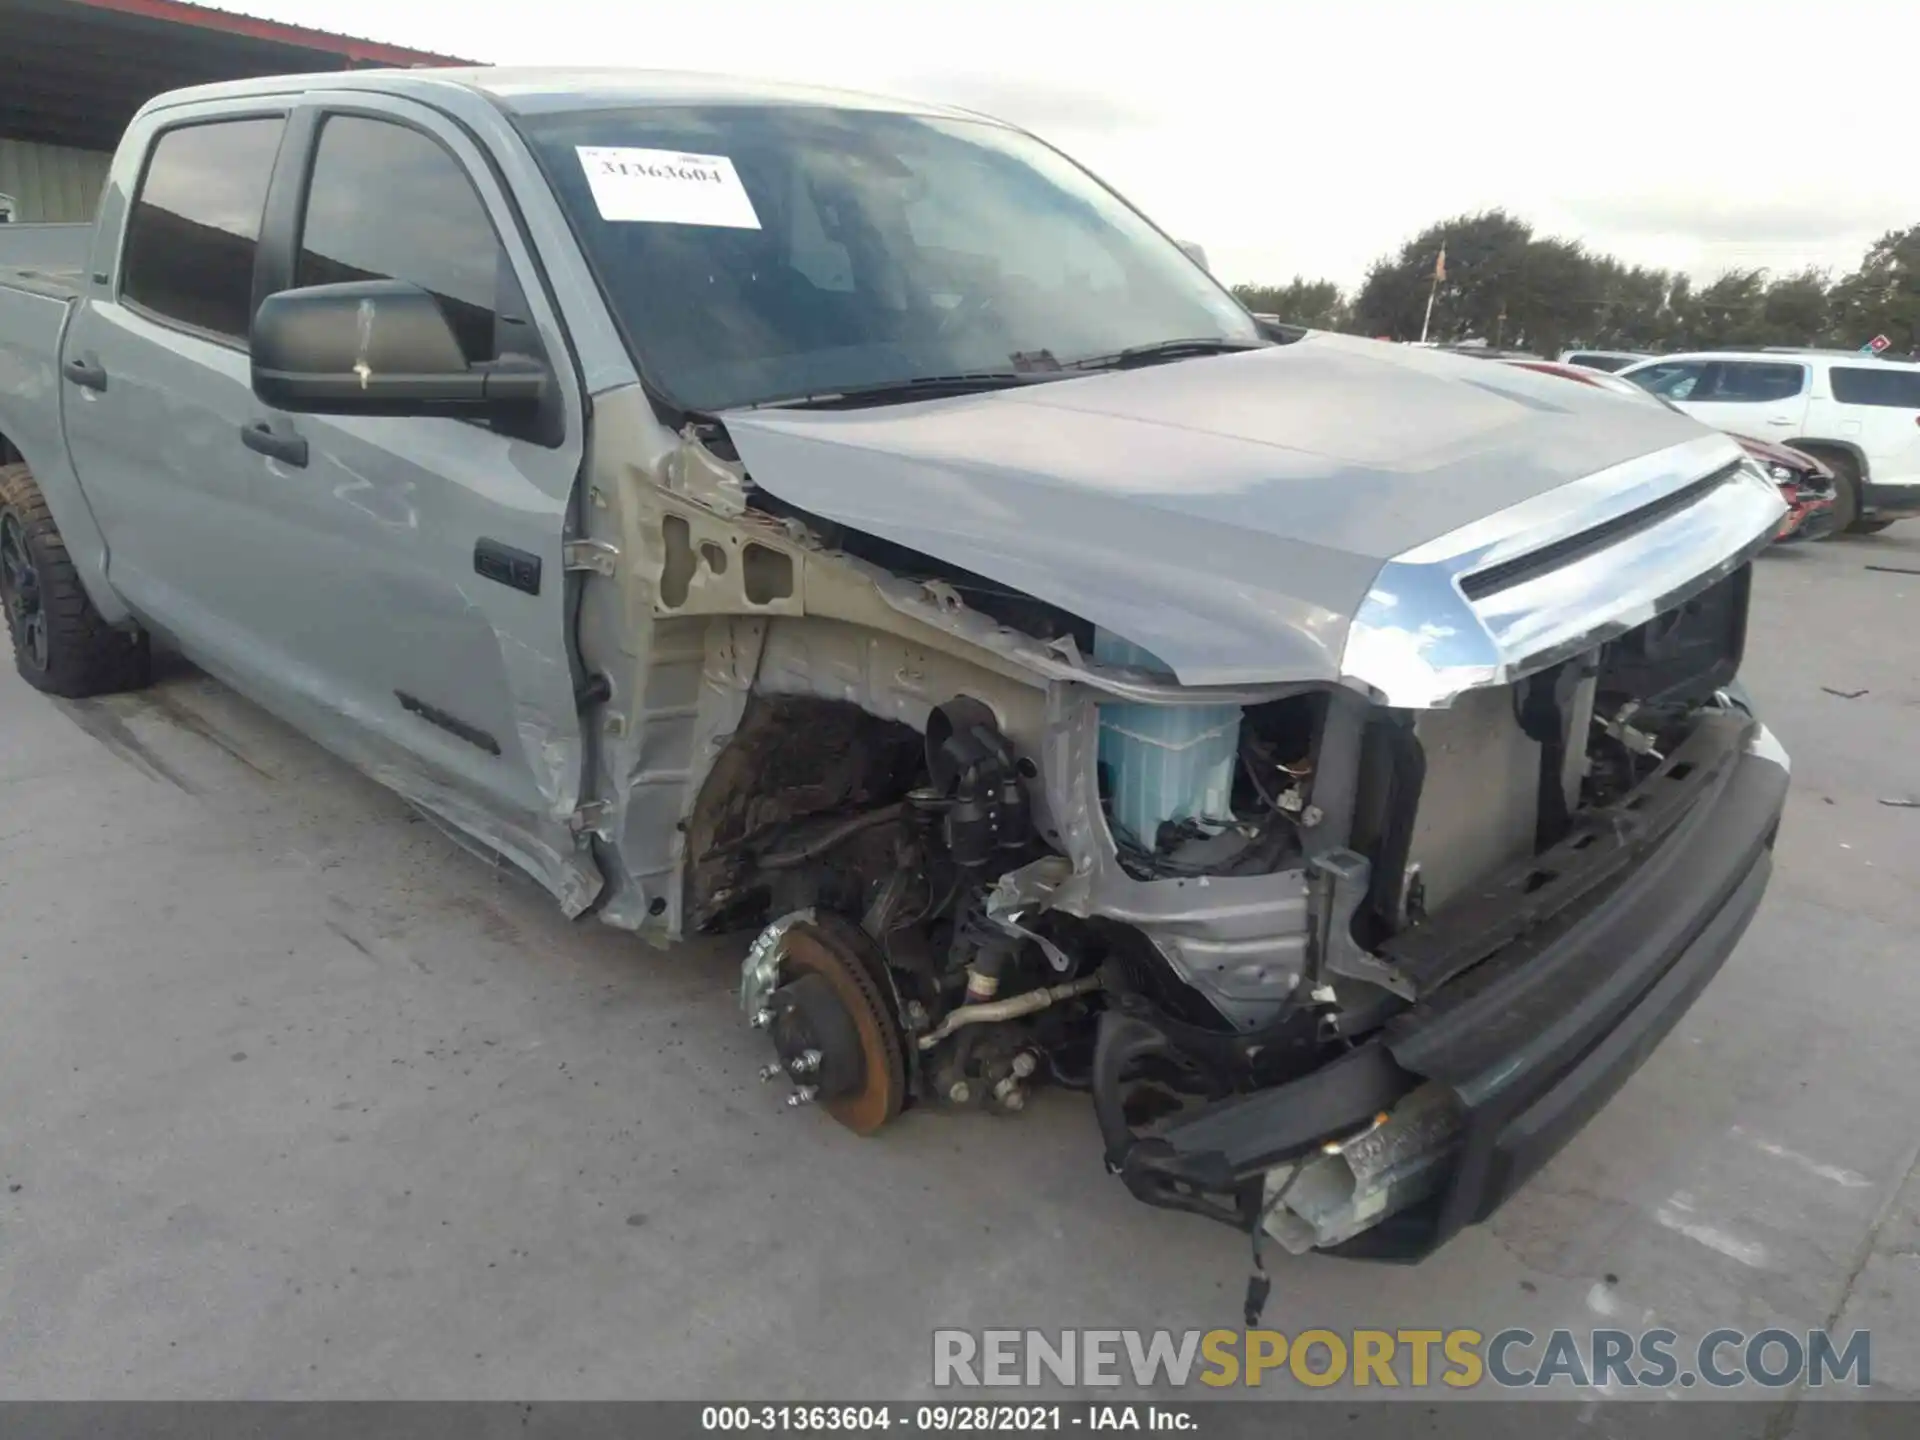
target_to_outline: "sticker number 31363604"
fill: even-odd
[[[729,157],[640,148],[581,146],[576,149],[601,217],[607,221],[698,225],[745,229],[762,228],[751,201]]]

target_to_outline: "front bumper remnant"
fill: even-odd
[[[1561,908],[1430,991],[1360,1047],[1295,1081],[1189,1111],[1155,1136],[1133,1136],[1115,1105],[1097,1106],[1110,1165],[1139,1199],[1244,1225],[1277,1210],[1271,1178],[1324,1151],[1327,1137],[1369,1132],[1376,1148],[1399,1143],[1380,1123],[1419,1092],[1417,1130],[1445,1147],[1438,1165],[1421,1164],[1411,1148],[1351,1165],[1353,1187],[1364,1192],[1370,1164],[1381,1176],[1382,1194],[1353,1196],[1365,1224],[1343,1223],[1322,1169],[1272,1230],[1294,1249],[1323,1243],[1334,1254],[1394,1261],[1417,1261],[1467,1225],[1484,1221],[1601,1108],[1674,1026],[1735,947],[1764,894],[1788,783],[1786,755],[1764,727],[1731,712],[1706,722],[1720,731],[1719,756],[1699,761],[1712,772],[1679,819],[1658,827],[1628,868],[1617,865]],[[1105,1022],[1095,1083],[1155,1048],[1150,1026],[1118,1012]],[[1641,786],[1675,785],[1665,768]],[[1656,810],[1661,797],[1651,793],[1636,809]]]

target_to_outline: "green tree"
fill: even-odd
[[[1338,285],[1330,280],[1310,281],[1297,277],[1284,286],[1246,284],[1234,286],[1233,293],[1251,312],[1275,315],[1286,322],[1315,329],[1334,330],[1347,328],[1349,320],[1348,304]]]
[[[1839,346],[1859,346],[1884,333],[1892,343],[1889,354],[1904,355],[1920,350],[1920,224],[1906,230],[1887,232],[1867,250],[1859,268],[1836,284],[1830,294],[1829,339]]]
[[[1637,350],[1651,349],[1659,343],[1676,278],[1667,271],[1625,265],[1608,255],[1591,258],[1597,304],[1591,328],[1576,335],[1572,343],[1605,348]]]
[[[1373,262],[1351,305],[1353,328],[1360,334],[1394,340],[1413,340],[1420,336],[1422,310],[1426,302],[1433,261],[1430,255],[1424,267],[1409,266],[1387,256]]]
[[[1693,321],[1694,301],[1690,276],[1682,273],[1675,276],[1652,339],[1651,348],[1660,351],[1671,351],[1689,348],[1691,344],[1689,328]]]
[[[1605,307],[1600,271],[1592,257],[1576,242],[1553,239],[1532,239],[1519,251],[1517,269],[1501,291],[1503,320],[1497,319],[1494,330],[1481,332],[1494,343],[1522,347],[1551,357],[1577,339],[1595,332]]]
[[[1767,344],[1765,316],[1767,285],[1765,270],[1748,270],[1730,270],[1693,295],[1691,309],[1687,319],[1688,344],[1696,348],[1712,349]]]
[[[1829,284],[1825,272],[1809,268],[1798,273],[1773,280],[1766,290],[1763,305],[1765,344],[1816,346],[1826,339],[1829,327]]]
[[[1332,282],[1296,279],[1285,286],[1242,285],[1235,290],[1248,308],[1316,328],[1343,328],[1399,340],[1418,339],[1430,294],[1434,297],[1429,338],[1443,342],[1478,340],[1550,354],[1578,345],[1657,351],[1822,344],[1855,347],[1885,333],[1894,355],[1920,354],[1920,225],[1885,234],[1868,249],[1857,269],[1836,283],[1812,268],[1772,278],[1762,269],[1733,269],[1697,289],[1685,274],[1626,264],[1611,256],[1592,254],[1577,242],[1534,235],[1529,224],[1501,210],[1458,216],[1427,227],[1393,253],[1376,259],[1349,304]],[[1433,268],[1444,243],[1445,276],[1436,287]]]
[[[1435,292],[1430,338],[1444,342],[1489,337],[1518,321],[1524,330],[1524,320],[1510,311],[1508,300],[1519,291],[1532,232],[1528,225],[1499,209],[1450,219],[1429,227],[1400,248],[1398,255],[1375,261],[1354,301],[1355,322],[1361,331],[1402,340],[1418,339],[1438,254],[1445,247],[1445,275]]]

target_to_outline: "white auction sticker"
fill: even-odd
[[[600,215],[607,221],[682,224],[750,229],[762,228],[751,201],[730,158],[655,149],[581,146],[576,148]]]

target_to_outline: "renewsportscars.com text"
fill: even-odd
[[[1150,1331],[1126,1330],[941,1330],[933,1333],[932,1382],[935,1387],[1237,1387],[1273,1386],[1406,1388],[1491,1386],[1535,1390],[1619,1390],[1689,1388],[1868,1386],[1871,1382],[1871,1334],[1858,1330],[1838,1339],[1827,1331],[1717,1329],[1689,1342],[1671,1330],[1557,1329],[1541,1334],[1515,1327],[1488,1334],[1472,1329],[1309,1329],[1290,1334],[1275,1330]]]

